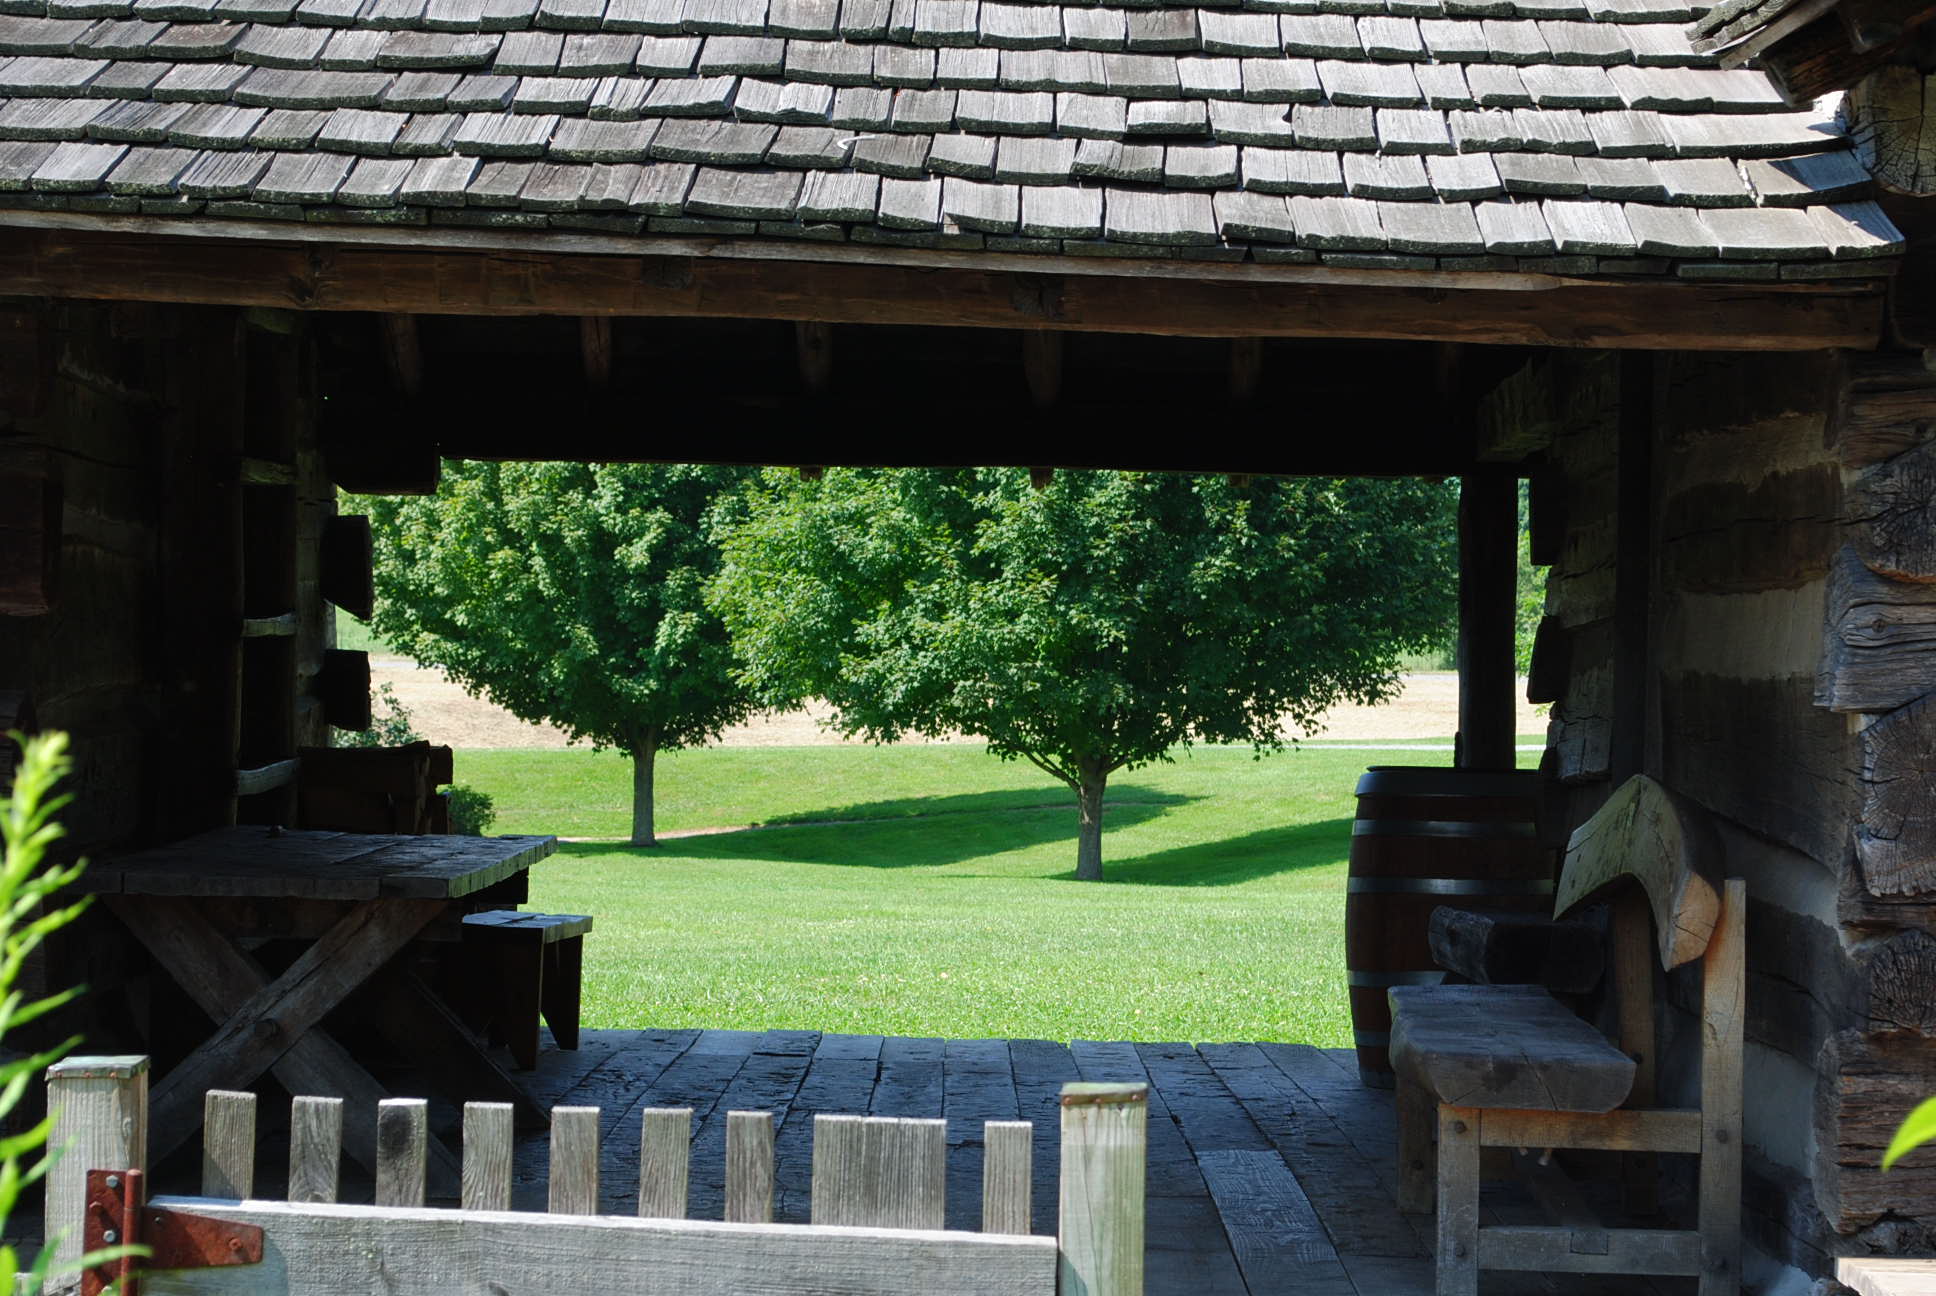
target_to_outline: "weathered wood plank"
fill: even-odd
[[[1142,263],[1104,278],[1093,264],[980,254],[971,270],[943,255],[906,256],[870,249],[868,262],[836,265],[832,248],[817,262],[690,257],[685,244],[643,245],[636,238],[612,242],[610,256],[563,249],[604,246],[591,237],[523,233],[518,251],[361,247],[355,230],[264,225],[261,236],[280,243],[204,242],[130,218],[101,218],[116,230],[27,229],[0,248],[0,294],[111,299],[137,291],[146,299],[306,309],[554,315],[618,314],[818,319],[822,321],[998,327],[1039,326],[1173,335],[1370,337],[1596,347],[1805,350],[1873,347],[1880,332],[1882,296],[1875,286],[1728,285],[1726,293],[1695,284],[1636,282],[1590,287],[1549,279],[1543,292],[1514,291],[1479,282],[1473,272],[1427,273],[1411,287],[1370,287],[1352,273],[1300,267],[1218,267],[1219,275],[1192,261],[1186,278],[1144,278],[1163,263]],[[13,224],[75,224],[56,213],[7,213]],[[291,239],[325,236],[335,246],[321,259]],[[1459,312],[1430,309],[1447,287],[1461,292]]]
[[[641,1112],[638,1214],[641,1218],[683,1219],[687,1217],[689,1199],[690,1149],[693,1114],[691,1108],[651,1108]]]
[[[1445,1103],[1466,1107],[1606,1112],[1628,1099],[1633,1084],[1636,1065],[1595,1030],[1539,987],[1446,985],[1429,987],[1394,987],[1389,991],[1393,1020],[1391,1053],[1393,1069]]]
[[[1294,1291],[1312,1296],[1354,1296],[1355,1290],[1308,1198],[1280,1156],[1275,1151],[1213,1150],[1199,1153],[1199,1162],[1245,1278],[1252,1291]]]
[[[1145,1176],[1142,1169],[1147,1142],[1147,1084],[1098,1084],[1077,1082],[1065,1087],[1062,1099],[1062,1157],[1059,1215],[1060,1289],[1100,1296],[1140,1296],[1144,1289]]]
[[[590,1215],[599,1213],[599,1109],[584,1107],[563,1107],[552,1111],[549,1208],[551,1214]]]
[[[623,1291],[641,1296],[735,1296],[756,1290],[769,1296],[895,1296],[906,1291],[909,1274],[919,1274],[925,1296],[982,1296],[991,1290],[1054,1296],[1057,1248],[1054,1239],[902,1230],[809,1230],[792,1226],[649,1221],[626,1218],[253,1202],[241,1205],[162,1197],[159,1203],[267,1228],[276,1240],[264,1265],[154,1275],[144,1285],[158,1296],[339,1296],[345,1292],[383,1291],[391,1296],[441,1296],[454,1290],[530,1290]]]
[[[514,1108],[504,1103],[469,1102],[465,1104],[463,1116],[463,1158],[460,1202],[464,1210],[510,1210]]]
[[[1009,1051],[1019,1116],[1033,1125],[1032,1157],[1034,1213],[1032,1232],[1053,1233],[1059,1178],[1060,1138],[1060,1093],[1062,1085],[1082,1077],[1068,1044],[1038,1040],[1010,1040]]]
[[[1936,494],[1936,446],[1924,444],[1863,470],[1849,489],[1848,514],[1862,522],[1850,530],[1850,540],[1863,563],[1876,574],[1902,581],[1936,582],[1936,526],[1932,526],[1932,496]]]
[[[879,1227],[939,1228],[945,1217],[947,1126],[942,1120],[821,1114],[814,1119],[812,1219],[814,1223]]]
[[[1372,1099],[1369,1090],[1333,1090],[1334,1100],[1322,1103],[1272,1062],[1258,1045],[1202,1045],[1199,1050],[1252,1116],[1293,1170],[1341,1254],[1406,1259],[1430,1255],[1417,1223],[1401,1214],[1386,1181],[1386,1165],[1367,1159],[1333,1120],[1331,1108],[1340,1103],[1351,1105]]]
[[[333,1203],[338,1194],[343,1137],[343,1099],[334,1097],[298,1096],[292,1099],[290,1127],[290,1162],[287,1187],[287,1200],[298,1204]]]
[[[774,1203],[774,1163],[772,1118],[770,1113],[734,1111],[728,1115],[726,1151],[725,1216],[726,1222],[754,1224],[771,1223]]]
[[[1033,1124],[1026,1121],[988,1121],[984,1128],[984,1148],[981,1231],[991,1233],[1026,1234],[1032,1230],[1032,1152]]]
[[[1856,834],[1856,850],[1864,885],[1870,894],[1913,896],[1936,892],[1936,803],[1928,792],[1930,753],[1936,751],[1936,697],[1925,697],[1876,720],[1862,730],[1862,779],[1866,793]]]
[[[89,1169],[131,1168],[148,1169],[148,1058],[129,1056],[74,1057],[53,1064],[47,1070],[48,1108],[53,1120],[49,1143],[64,1150],[47,1174],[45,1239],[54,1256],[55,1272],[71,1274],[81,1254],[86,1195],[85,1176]]]
[[[254,1093],[213,1090],[204,1095],[202,1196],[240,1199],[253,1196],[257,1098]]]
[[[1896,579],[1875,573],[1863,560],[1854,544],[1839,550],[1830,573],[1825,602],[1823,651],[1814,695],[1817,704],[1839,712],[1885,713],[1936,690],[1936,583]]]
[[[1814,1062],[1820,1081],[1815,1100],[1815,1164],[1811,1179],[1817,1204],[1831,1225],[1843,1234],[1858,1232],[1907,1203],[1929,1201],[1936,1192],[1936,1148],[1924,1147],[1908,1154],[1886,1174],[1880,1170],[1880,1159],[1904,1114],[1929,1095],[1931,1077],[1936,1075],[1936,1041],[1912,1032],[1868,1033],[1848,1029],[1830,1038]]]
[[[718,1218],[724,1206],[724,1182],[719,1176],[725,1160],[731,1111],[759,1111],[769,1114],[775,1126],[775,1152],[777,1157],[778,1137],[812,1060],[811,1052],[771,1053],[758,1051],[766,1036],[760,1036],[752,1043],[753,1050],[719,1096],[710,1114],[700,1121],[692,1146],[694,1177],[691,1211],[698,1217]]]
[[[422,1206],[425,1200],[427,1180],[428,1104],[424,1099],[390,1098],[379,1103],[377,1122],[377,1157],[375,1201],[378,1206]]]
[[[1435,1248],[1436,1296],[1476,1296],[1478,1275],[1479,1197],[1480,1152],[1478,1137],[1478,1113],[1467,1109],[1441,1106],[1439,1117],[1439,1170],[1436,1243]]]
[[[871,1107],[883,1037],[824,1035],[819,1041],[808,1069],[786,1113],[776,1138],[778,1218],[787,1222],[805,1222],[809,1214],[814,1116],[821,1113],[864,1113]]]
[[[1724,881],[1722,915],[1702,965],[1701,1095],[1703,1132],[1700,1163],[1698,1213],[1700,1296],[1732,1296],[1742,1285],[1742,1221],[1741,1198],[1742,1148],[1745,1132],[1743,1113],[1743,1053],[1746,987],[1745,964],[1747,901],[1745,880],[1737,877]]]
[[[1575,830],[1569,841],[1555,899],[1555,915],[1564,915],[1599,896],[1621,879],[1631,879],[1645,889],[1652,912],[1662,967],[1672,970],[1705,954],[1721,909],[1714,880],[1718,875],[1719,843],[1706,811],[1643,773],[1625,781],[1594,816]]]

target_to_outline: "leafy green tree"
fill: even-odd
[[[1397,690],[1399,655],[1436,643],[1456,609],[1456,489],[1433,482],[1204,477],[1114,472],[1060,472],[1039,492],[1023,471],[829,470],[817,482],[770,470],[750,492],[738,522],[724,538],[725,565],[712,590],[743,661],[743,678],[770,703],[817,694],[834,704],[839,729],[877,741],[956,730],[985,737],[996,756],[1026,759],[1072,788],[1078,800],[1077,878],[1101,878],[1103,796],[1111,773],[1155,762],[1191,741],[1250,742],[1261,752],[1280,748],[1283,722],[1309,732],[1324,711],[1344,700],[1379,701]]]
[[[450,462],[434,497],[363,499],[377,541],[375,626],[383,638],[418,661],[436,666],[474,694],[483,693],[525,721],[555,723],[573,739],[618,749],[634,760],[632,845],[656,845],[653,820],[654,764],[658,752],[707,743],[752,712],[752,696],[734,679],[727,633],[703,593],[718,564],[707,521],[719,497],[737,487],[747,470],[725,467]]]

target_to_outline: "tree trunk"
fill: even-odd
[[[1079,832],[1076,880],[1102,881],[1102,832],[1103,802],[1108,773],[1097,763],[1084,762],[1080,766],[1080,781],[1077,787],[1079,810]]]
[[[630,844],[634,846],[657,846],[654,830],[654,766],[658,741],[657,728],[648,728],[635,740],[631,754],[634,763],[633,778],[633,824]]]

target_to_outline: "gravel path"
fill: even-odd
[[[525,724],[485,699],[471,697],[436,671],[399,657],[372,657],[372,684],[390,684],[420,733],[433,742],[466,748],[561,748],[567,745],[564,733],[550,726]],[[1457,729],[1457,675],[1450,673],[1410,674],[1400,698],[1376,708],[1348,706],[1329,714],[1322,730],[1310,737],[1355,742],[1405,741],[1446,738]],[[817,703],[801,710],[761,715],[725,733],[721,746],[837,745],[849,741],[820,727],[829,709]],[[1543,732],[1546,719],[1521,700],[1516,731],[1522,734]]]

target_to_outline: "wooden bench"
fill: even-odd
[[[484,1016],[505,1040],[519,1070],[535,1069],[539,1050],[539,1022],[541,1014],[561,1050],[578,1048],[583,939],[593,926],[591,916],[497,910],[466,915],[462,925],[470,966],[489,996]]]
[[[1616,1046],[1539,986],[1479,985],[1394,987],[1389,993],[1393,1016],[1391,1057],[1397,1076],[1401,1208],[1430,1210],[1436,1185],[1438,1296],[1475,1296],[1480,1269],[1698,1276],[1700,1296],[1738,1296],[1740,1285],[1741,1072],[1744,989],[1745,883],[1729,878],[1717,892],[1719,847],[1702,811],[1645,776],[1635,776],[1571,837],[1556,898],[1559,918],[1608,893],[1615,899],[1611,948],[1620,1037]],[[1692,1153],[1701,1157],[1695,1229],[1603,1229],[1583,1215],[1569,1185],[1534,1184],[1559,1221],[1556,1227],[1479,1226],[1480,1150],[1486,1147]],[[1666,969],[1702,962],[1700,1106],[1686,1109],[1655,1108],[1653,970],[1655,958]]]

